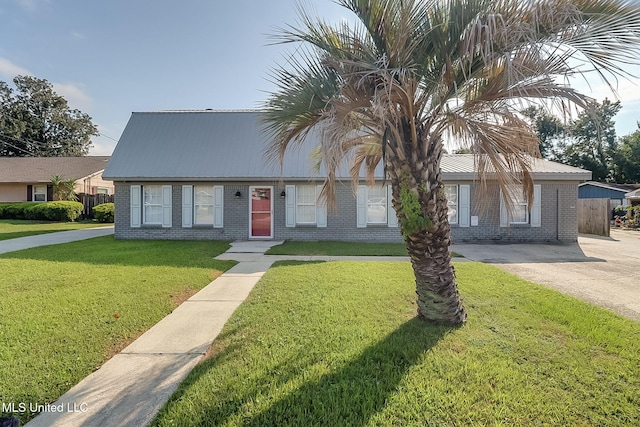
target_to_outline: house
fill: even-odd
[[[368,187],[363,180],[354,192],[347,170],[343,171],[337,190],[337,212],[329,211],[318,199],[323,172],[314,173],[310,156],[315,145],[311,134],[299,149],[288,152],[282,165],[265,162],[264,151],[270,141],[262,129],[259,111],[177,111],[133,113],[105,170],[104,177],[115,183],[115,237],[121,239],[214,239],[239,240],[254,239],[327,240],[393,242],[402,240],[390,199],[390,189],[379,174],[376,187]],[[514,241],[576,241],[578,234],[576,220],[577,187],[580,182],[591,178],[591,172],[544,160],[536,160],[534,166],[534,200],[530,207],[517,191],[508,196],[514,198],[516,207],[508,213],[496,183],[489,183],[489,190],[494,192],[493,200],[481,206],[477,203],[474,160],[472,155],[444,155],[442,166],[453,238],[457,241],[491,240]]]
[[[0,202],[48,201],[53,200],[53,189],[50,183],[53,176],[58,175],[64,179],[76,179],[75,189],[76,193],[96,194],[100,193],[113,194],[114,187],[112,182],[103,180],[102,175],[110,156],[87,156],[85,157],[0,157]]]
[[[578,185],[578,198],[582,199],[595,198],[605,198],[611,200],[611,207],[612,209],[618,206],[626,206],[630,205],[630,201],[626,196],[627,193],[640,189],[640,184],[627,184],[603,183],[592,181],[582,183]]]
[[[640,205],[640,188],[637,189],[629,192],[625,194],[625,199],[627,202],[626,206],[627,205],[633,206]]]

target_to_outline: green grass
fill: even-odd
[[[110,357],[173,310],[182,301],[236,263],[212,260],[214,256],[225,251],[229,245],[223,242],[117,241],[108,236],[68,244],[37,248],[0,255],[0,402],[44,404],[53,401],[106,361]],[[35,414],[13,414],[25,422]]]
[[[524,281],[493,267],[477,263],[456,264],[461,292],[470,316],[467,324],[459,328],[429,325],[415,318],[415,292],[409,263],[361,263],[351,262],[305,263],[286,262],[269,270],[243,305],[234,314],[212,347],[210,358],[195,368],[154,421],[153,426],[242,425],[250,426],[273,425],[493,426],[569,425],[574,426],[640,426],[640,324],[546,288]]]
[[[48,233],[54,232],[89,228],[101,226],[111,225],[113,224],[103,224],[91,221],[69,222],[64,223],[58,222],[49,222],[22,220],[0,220],[0,241],[10,239]]]
[[[269,255],[318,255],[341,256],[407,256],[407,251],[404,243],[371,243],[349,242],[325,241],[310,242],[292,241],[286,241],[285,243],[271,248],[265,253]]]

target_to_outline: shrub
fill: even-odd
[[[640,205],[633,207],[630,213],[632,213],[631,219],[633,220],[634,228],[640,228]]]
[[[71,201],[53,201],[45,204],[44,213],[47,220],[56,221],[75,221],[82,213],[84,206],[82,203]]]
[[[93,213],[94,217],[98,222],[105,223],[114,223],[114,203],[105,203],[97,205],[93,208]]]
[[[616,207],[613,210],[613,217],[614,219],[619,218],[617,219],[622,219],[627,216],[627,208],[621,205]]]
[[[0,209],[0,218],[7,219],[45,220],[54,221],[63,221],[65,222],[74,221],[79,217],[83,210],[83,204],[78,202],[66,201],[55,201],[53,202],[28,202],[8,204],[3,205]]]
[[[36,202],[24,202],[22,203],[17,203],[5,205],[3,211],[3,218],[8,219],[26,219],[26,209],[31,206],[37,204]]]

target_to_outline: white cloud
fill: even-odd
[[[72,31],[71,34],[72,37],[79,40],[82,40],[86,38],[85,35],[77,31]]]
[[[72,83],[56,83],[52,83],[55,92],[64,97],[72,108],[76,108],[85,111],[91,107],[92,103],[91,97],[85,93],[81,85]],[[34,74],[25,68],[18,65],[5,58],[0,57],[0,76],[1,76],[10,81],[17,75],[28,75],[33,76]]]
[[[16,64],[5,58],[0,57],[0,72],[4,77],[8,79],[12,79],[18,75],[34,75],[30,71]]]
[[[55,91],[57,93],[65,98],[71,108],[76,108],[85,112],[92,106],[92,98],[84,92],[80,85],[72,83],[52,83]]]
[[[115,148],[116,143],[112,141],[104,140],[99,140],[100,137],[96,137],[98,138],[93,139],[92,144],[89,149],[89,155],[94,156],[111,156]]]

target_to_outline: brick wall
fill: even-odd
[[[471,201],[471,215],[478,216],[478,226],[463,228],[452,225],[452,237],[455,242],[494,241],[517,242],[544,242],[549,241],[576,242],[578,237],[576,205],[577,201],[577,182],[550,181],[537,183],[541,185],[541,227],[532,227],[528,225],[512,225],[508,227],[500,227],[500,207],[499,190],[497,184],[488,186],[488,192],[491,196],[489,200],[483,203],[479,202],[475,196],[472,182]]]
[[[558,241],[573,242],[577,240],[577,182],[541,182],[541,205],[542,227],[519,226],[500,227],[500,206],[497,185],[488,189],[493,193],[490,201],[481,205],[474,199],[473,182],[463,182],[459,184],[471,184],[471,215],[478,216],[478,226],[463,228],[452,225],[452,237],[454,242],[493,241]],[[249,185],[244,183],[224,183],[224,228],[218,229],[211,226],[194,226],[190,228],[182,228],[182,183],[154,182],[159,185],[172,185],[172,227],[148,226],[130,228],[130,185],[139,183],[116,183],[115,200],[115,237],[119,239],[214,240],[247,240],[249,236]],[[284,187],[283,183],[267,183],[263,185],[273,187],[274,199],[274,240],[319,240],[397,242],[402,242],[399,228],[380,226],[356,228],[356,199],[349,183],[339,184],[337,188],[337,212],[328,212],[326,229],[313,226],[299,226],[291,229],[285,226],[285,200],[279,196]],[[237,190],[243,195],[239,198],[234,197]]]

